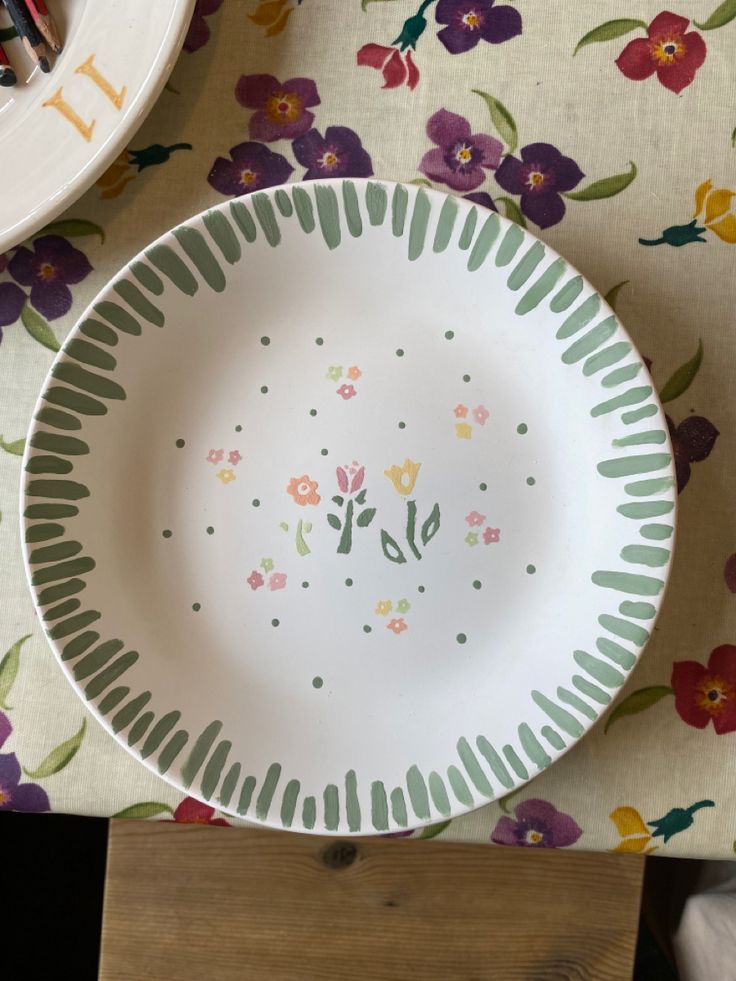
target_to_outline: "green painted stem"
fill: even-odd
[[[416,502],[412,500],[407,502],[407,520],[406,533],[407,541],[413,553],[420,560],[422,556],[415,544],[416,521],[417,509]]]
[[[354,510],[354,504],[351,499],[347,504],[341,537],[337,550],[338,554],[347,554],[351,551],[352,543],[353,520]]]
[[[304,522],[300,519],[297,526],[296,537],[296,545],[297,551],[300,556],[305,556],[310,554],[310,549],[303,537],[303,531],[308,533],[311,529],[311,525],[308,524],[305,526]]]

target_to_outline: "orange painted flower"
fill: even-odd
[[[290,0],[265,0],[259,3],[254,12],[249,17],[255,24],[269,28],[265,32],[266,37],[276,35],[282,32],[286,26],[289,17],[295,8],[291,5],[287,6]]]
[[[700,216],[704,209],[703,224],[712,231],[723,241],[729,244],[736,244],[736,216],[733,209],[733,199],[736,195],[735,191],[724,188],[713,189],[713,185],[710,180],[706,180],[696,189],[695,198],[695,217]]]
[[[317,492],[318,486],[318,482],[310,480],[309,476],[305,474],[300,477],[295,477],[291,479],[287,487],[287,491],[299,506],[318,505],[321,499]]]
[[[352,380],[356,380],[360,378],[362,374],[362,372],[357,366],[353,366],[348,369],[347,373],[348,377]]]
[[[453,411],[456,418],[466,418],[468,414],[468,407],[462,404],[458,404]]]
[[[400,634],[409,628],[403,617],[391,619],[387,625],[387,629],[391,630],[395,634]]]

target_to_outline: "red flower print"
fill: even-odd
[[[223,460],[224,456],[224,450],[221,449],[217,450],[211,448],[207,456],[207,461],[213,464],[218,464]]]
[[[483,531],[483,540],[486,545],[493,543],[498,543],[500,540],[500,529],[488,527]]]
[[[335,391],[341,396],[343,400],[348,400],[352,398],[358,394],[355,388],[352,384],[343,384]]]
[[[250,576],[246,580],[250,586],[253,591],[257,590],[259,588],[264,585],[264,580],[262,574],[256,570],[253,570]]]
[[[242,456],[238,450],[231,450],[228,455],[228,461],[231,466],[235,466],[242,460]]]
[[[717,647],[712,651],[706,667],[695,661],[674,662],[671,683],[675,693],[675,707],[681,718],[689,725],[703,730],[711,720],[718,736],[736,730],[736,646],[728,644]]]
[[[690,20],[664,10],[654,18],[647,30],[648,37],[635,39],[628,43],[616,61],[617,68],[628,78],[634,80],[643,80],[656,73],[661,84],[677,95],[693,81],[696,73],[706,58],[706,44],[697,32],[685,32]]]
[[[368,66],[382,71],[384,82],[383,88],[396,88],[406,83],[411,90],[415,89],[420,77],[419,72],[411,56],[411,50],[407,49],[403,57],[398,48],[369,43],[360,48],[357,54],[357,65],[362,66]]]
[[[208,825],[229,826],[229,822],[221,818],[214,819],[215,809],[191,797],[186,797],[179,805],[173,813],[173,821],[179,823],[208,824]]]

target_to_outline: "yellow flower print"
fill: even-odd
[[[405,496],[409,494],[413,491],[421,465],[421,463],[415,463],[407,458],[401,467],[397,465],[393,465],[388,469],[383,472],[391,481],[397,492]]]
[[[221,469],[216,473],[216,477],[224,484],[226,485],[235,480],[236,476],[232,470],[228,469]]]
[[[456,423],[455,427],[457,438],[462,439],[471,439],[472,435],[472,428],[470,424],[466,422]]]
[[[127,184],[135,178],[136,172],[130,164],[128,150],[124,149],[110,166],[96,182],[96,186],[102,188],[100,195],[101,199],[112,199],[120,195]]]
[[[382,616],[387,616],[391,612],[392,608],[392,602],[389,600],[383,600],[377,602],[375,610],[375,614]]]
[[[704,208],[704,216],[700,219],[706,227],[712,231],[723,241],[729,244],[736,244],[736,218],[732,206],[732,200],[736,195],[736,191],[724,188],[714,188],[711,180],[706,180],[695,190],[695,217],[699,217]]]
[[[612,851],[620,853],[640,853],[649,854],[655,850],[657,846],[646,848],[652,838],[650,831],[638,811],[631,806],[622,806],[615,809],[609,816],[615,825],[622,839]]]
[[[286,26],[289,17],[295,8],[291,5],[287,7],[288,0],[265,0],[259,3],[254,12],[248,16],[255,24],[268,28],[265,33],[267,37],[276,35],[282,32]]]

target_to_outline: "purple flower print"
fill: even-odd
[[[4,713],[0,712],[0,749],[3,745],[12,731],[12,726],[8,717]]]
[[[372,161],[356,133],[347,127],[334,126],[326,128],[324,139],[317,130],[313,129],[293,142],[292,149],[298,162],[308,168],[304,176],[305,180],[333,177],[367,177],[373,175]]]
[[[533,143],[521,149],[521,160],[509,155],[503,160],[495,175],[497,181],[503,189],[514,195],[521,195],[520,205],[522,213],[541,228],[547,228],[560,222],[565,213],[565,205],[560,194],[575,187],[584,175],[574,160],[561,154],[553,145],[545,143]]]
[[[20,785],[21,771],[20,765],[15,754],[0,754],[0,810],[33,811],[46,811],[50,810],[49,800],[44,790],[36,784],[28,784]],[[12,727],[9,719],[4,713],[0,712],[0,749],[12,731]]]
[[[197,0],[183,47],[187,52],[192,53],[206,45],[211,35],[210,29],[204,18],[213,14],[221,7],[223,0]]]
[[[491,835],[491,839],[495,844],[550,848],[565,847],[573,844],[582,836],[582,830],[572,817],[559,811],[550,803],[537,799],[531,799],[518,804],[514,810],[515,820],[507,816],[501,817]]]
[[[666,416],[669,433],[673,446],[678,493],[682,492],[690,479],[692,463],[700,462],[709,456],[720,434],[716,427],[705,417],[697,416],[689,416],[677,426],[670,417]]]
[[[244,142],[234,147],[229,151],[231,160],[221,157],[216,159],[208,176],[207,180],[214,189],[225,195],[237,196],[256,191],[286,182],[294,169],[285,157],[270,150],[259,142]]]
[[[418,168],[430,179],[444,183],[454,190],[468,192],[478,187],[485,179],[484,169],[494,169],[498,168],[503,147],[500,141],[489,135],[481,134],[472,134],[470,124],[465,118],[441,108],[431,116],[427,123],[427,134],[436,147],[425,154]]]
[[[37,311],[49,320],[57,319],[68,312],[72,304],[72,295],[67,285],[80,283],[93,269],[85,255],[60,236],[47,234],[36,239],[31,250],[25,247],[19,247],[8,264],[8,271],[21,286],[30,287],[30,301]]]
[[[26,294],[14,283],[8,282],[4,282],[0,284],[0,341],[2,338],[2,327],[15,323],[18,319],[22,309],[26,300]]]
[[[522,33],[522,17],[515,8],[508,5],[494,5],[494,0],[440,0],[436,9],[436,22],[447,26],[438,32],[438,37],[448,51],[452,54],[463,53],[473,48],[482,40],[495,44],[504,42]]]
[[[498,210],[491,196],[486,192],[475,192],[463,195],[464,199],[493,211],[497,212]]]
[[[236,99],[243,107],[256,110],[249,122],[249,133],[252,139],[270,142],[281,139],[293,140],[306,134],[311,127],[315,117],[307,108],[321,104],[314,80],[304,78],[292,78],[282,84],[273,75],[261,74],[241,76],[235,88]]]

